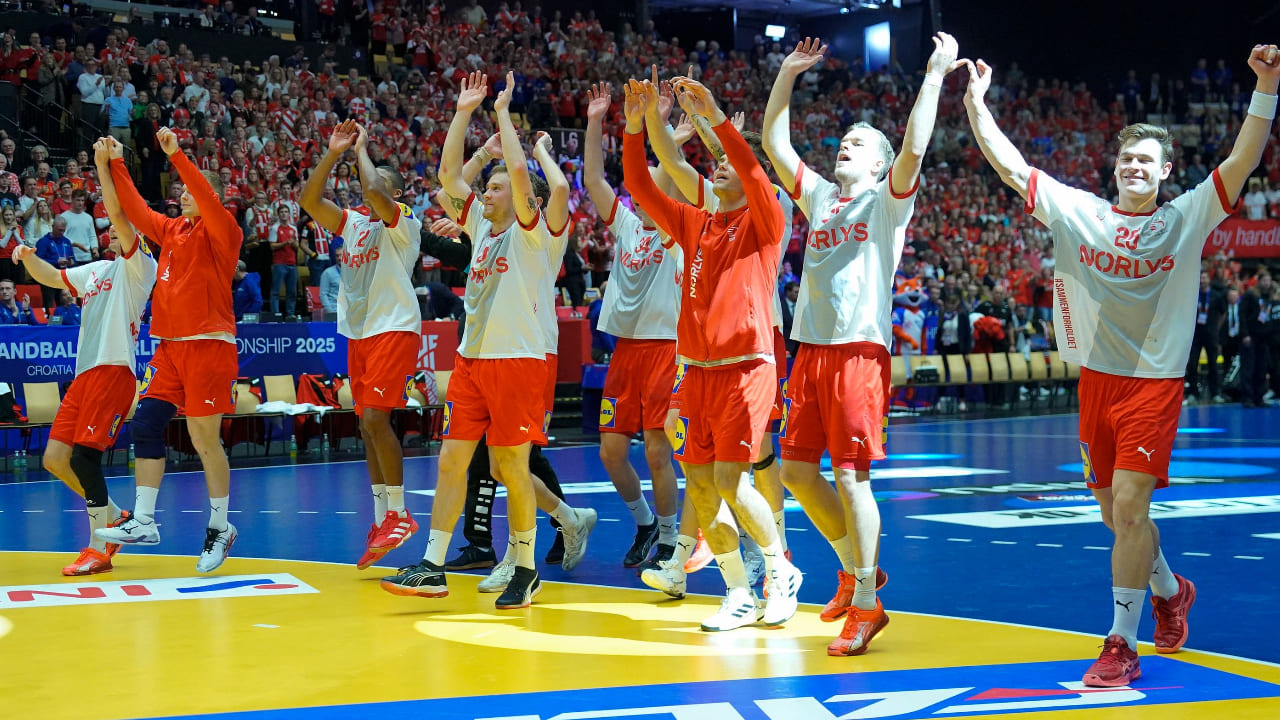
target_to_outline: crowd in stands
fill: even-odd
[[[404,199],[428,224],[444,215],[433,202],[436,169],[459,81],[471,70],[486,70],[493,91],[503,86],[505,69],[514,69],[513,115],[525,129],[584,127],[588,85],[645,75],[653,64],[663,76],[688,73],[712,86],[730,109],[746,112],[746,129],[759,129],[770,87],[788,48],[760,38],[750,50],[722,49],[717,43],[659,36],[652,25],[605,29],[592,12],[546,16],[503,1],[489,12],[472,0],[451,14],[441,2],[364,1],[320,0],[320,31],[326,38],[355,46],[377,62],[372,72],[338,65],[335,44],[313,59],[300,45],[292,55],[262,59],[197,56],[176,35],[144,45],[124,25],[97,26],[79,35],[0,35],[0,77],[33,96],[71,107],[90,127],[124,141],[142,194],[155,206],[176,214],[181,185],[169,179],[154,133],[171,125],[196,165],[221,175],[228,204],[244,222],[243,272],[237,273],[237,311],[310,316],[309,297],[298,284],[318,285],[322,302],[336,243],[297,207],[298,192],[338,122],[353,117],[370,129],[372,156],[410,178]],[[948,77],[897,284],[897,352],[926,353],[1053,348],[1052,247],[1048,231],[1023,210],[1023,201],[1003,185],[974,145],[962,105],[962,78]],[[1202,181],[1230,149],[1249,97],[1222,60],[1212,70],[1203,59],[1180,79],[1154,75],[1144,83],[1133,72],[1102,96],[1082,82],[1030,77],[1015,64],[997,70],[989,96],[1011,138],[1033,165],[1074,186],[1112,197],[1113,137],[1123,125],[1150,117],[1173,127],[1180,142],[1174,173],[1162,186],[1165,201]],[[106,253],[105,219],[88,155],[80,148],[20,147],[6,136],[0,145],[0,279],[24,280],[8,260],[15,242],[33,245],[54,265],[81,264]],[[807,166],[830,176],[839,138],[851,122],[868,121],[899,142],[920,78],[898,66],[867,70],[859,62],[830,57],[798,81],[790,135]],[[561,146],[560,160],[572,179],[573,231],[561,282],[574,306],[609,278],[614,243],[582,187],[580,153]],[[1280,143],[1272,141],[1242,203],[1242,218],[1280,217]],[[1220,292],[1257,293],[1259,269],[1219,256],[1205,263]],[[797,212],[778,287],[786,305],[792,305],[807,226]],[[353,163],[341,163],[325,194],[342,208],[361,208],[361,184]],[[605,121],[606,173],[621,193],[621,102],[617,100]],[[424,255],[414,284],[461,285],[464,276]],[[468,149],[478,147],[495,129],[487,113],[476,114]],[[709,172],[712,156],[696,141],[684,147],[693,166]],[[62,301],[50,290],[31,300],[53,314]],[[15,302],[0,283],[0,307]],[[0,322],[22,316],[0,309]]]

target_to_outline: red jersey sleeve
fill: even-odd
[[[165,237],[165,229],[171,219],[166,216],[151,209],[137,191],[122,158],[113,158],[110,163],[111,175],[122,210],[135,229],[158,244],[163,244]]]
[[[623,158],[624,180],[628,190],[661,229],[683,248],[684,243],[691,239],[696,241],[698,236],[684,230],[690,213],[703,213],[701,211],[671,199],[654,183],[650,174],[644,148],[644,133],[625,134],[623,142]]]
[[[727,119],[713,128],[729,160],[741,179],[748,204],[752,210],[753,224],[758,223],[764,236],[759,238],[761,245],[779,244],[784,227],[784,218],[775,191],[767,175],[742,135]]]
[[[201,219],[207,224],[211,243],[216,249],[230,252],[238,256],[243,240],[243,235],[233,214],[224,204],[199,170],[184,153],[178,152],[169,158],[199,210]]]

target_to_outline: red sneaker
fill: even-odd
[[[1183,647],[1189,635],[1189,627],[1187,623],[1187,615],[1196,598],[1196,589],[1193,583],[1179,575],[1175,574],[1178,584],[1178,592],[1168,599],[1152,596],[1151,600],[1153,608],[1152,615],[1156,622],[1154,641],[1156,651],[1163,654],[1176,653]]]
[[[693,552],[684,566],[684,570],[686,574],[691,574],[705,568],[714,558],[714,554],[699,529],[698,540]]]
[[[827,652],[829,656],[855,656],[865,653],[872,639],[889,623],[889,619],[883,608],[881,601],[877,597],[876,606],[873,610],[865,610],[855,607],[849,607],[841,634],[828,645]]]
[[[110,522],[106,527],[115,527],[121,525],[132,516],[131,512],[127,510],[122,510],[121,516],[114,521]],[[121,545],[117,543],[106,543],[105,549],[105,553],[108,558],[113,558],[115,554],[119,551]]]
[[[838,585],[836,593],[832,600],[827,603],[820,615],[820,619],[825,622],[833,622],[844,616],[852,604],[853,595],[856,589],[856,578],[852,575],[846,573],[842,570],[838,570]],[[876,591],[881,590],[887,583],[888,575],[877,566],[876,579]]]
[[[398,548],[411,537],[417,531],[419,526],[407,510],[404,517],[400,517],[396,511],[388,510],[378,532],[368,546],[370,552],[381,554]]]
[[[357,569],[362,570],[371,566],[383,553],[375,552],[371,549],[372,544],[378,533],[379,525],[373,524],[366,538],[366,548],[356,564]]]
[[[81,576],[109,572],[113,569],[110,556],[103,552],[87,547],[82,550],[76,560],[71,564],[63,568],[61,572],[65,576]]]
[[[1139,658],[1136,652],[1128,647],[1127,642],[1117,634],[1105,638],[1102,654],[1083,676],[1083,684],[1090,687],[1114,687],[1125,686],[1141,677]]]

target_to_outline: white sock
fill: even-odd
[[[429,538],[424,557],[426,561],[436,566],[442,567],[446,561],[446,556],[451,540],[452,532],[446,531],[431,529],[429,533]]]
[[[228,529],[228,522],[227,517],[229,506],[229,496],[217,498],[209,498],[211,513],[208,527],[219,531],[220,532]]]
[[[855,568],[853,574],[856,581],[856,585],[852,603],[856,607],[866,610],[873,610],[876,605],[876,567],[868,568]]]
[[[658,515],[657,519],[659,527],[659,538],[658,543],[675,546],[677,539],[677,515],[664,516]]]
[[[683,568],[684,564],[688,562],[697,544],[697,538],[684,535],[680,535],[676,538],[675,545],[675,550],[673,554],[673,559],[677,561],[679,566]]]
[[[515,556],[514,561],[516,566],[530,569],[534,569],[534,552],[536,536],[536,527],[526,531],[513,531]]]
[[[145,524],[153,522],[156,501],[158,494],[158,488],[154,488],[143,486],[137,486],[135,499],[134,516],[138,521]]]
[[[109,522],[119,519],[123,513],[122,509],[109,497],[107,506]]]
[[[514,564],[516,556],[516,539],[513,535],[509,535],[507,541],[505,553],[499,562],[505,562],[509,557]]]
[[[1142,614],[1146,588],[1136,589],[1113,587],[1113,624],[1107,636],[1118,635],[1124,638],[1130,649],[1136,651],[1137,645],[1136,635]]]
[[[562,500],[561,500],[551,514],[563,527],[569,528],[578,525],[577,515],[575,509],[569,506]]]
[[[768,546],[762,546],[761,549],[765,564],[766,573],[771,574],[778,563],[786,563],[786,559],[784,554],[784,550],[780,541],[776,541]]]
[[[736,549],[730,552],[715,555],[716,560],[727,589],[740,588],[749,588],[748,580],[743,559],[739,550]]]
[[[640,498],[634,501],[626,501],[625,503],[628,509],[631,513],[638,527],[652,525],[655,521],[655,517],[645,499],[642,495]]]
[[[846,574],[855,575],[855,562],[853,545],[848,534],[834,540],[829,540],[829,543],[837,555],[843,570]]]
[[[781,510],[773,513],[774,520],[781,547],[784,553],[788,551],[788,545],[786,537],[786,529],[785,510]]]
[[[93,531],[106,528],[108,524],[108,520],[110,513],[109,508],[99,507],[86,507],[90,526],[89,547],[101,552],[105,551],[106,542],[96,537]]]
[[[1150,588],[1153,596],[1168,600],[1178,592],[1179,584],[1168,564],[1161,549],[1154,562],[1150,582]]]
[[[402,518],[406,516],[404,500],[404,489],[403,485],[394,486],[386,485],[387,510],[396,512]]]
[[[371,484],[371,488],[374,505],[374,524],[380,527],[388,508],[387,486],[384,484]]]

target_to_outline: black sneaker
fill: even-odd
[[[562,530],[557,527],[554,541],[543,561],[549,565],[556,565],[561,564],[565,551]]]
[[[623,566],[629,568],[637,567],[648,555],[658,537],[658,524],[656,520],[651,524],[638,527],[633,543],[624,557]]]
[[[495,608],[501,610],[526,608],[531,605],[533,598],[541,591],[541,584],[536,570],[516,566],[511,580],[508,584],[506,590],[496,599]]]
[[[423,559],[417,565],[400,568],[397,575],[383,578],[380,584],[381,588],[392,594],[402,596],[443,597],[449,595],[443,568],[430,563]]]
[[[647,569],[659,570],[659,562],[671,559],[674,555],[675,547],[672,545],[659,543],[655,547],[653,554],[649,559],[645,560],[638,565],[638,570],[642,572]]]
[[[496,566],[496,555],[493,548],[482,548],[472,545],[468,545],[461,549],[459,555],[445,563],[445,570],[455,571],[490,568]]]

